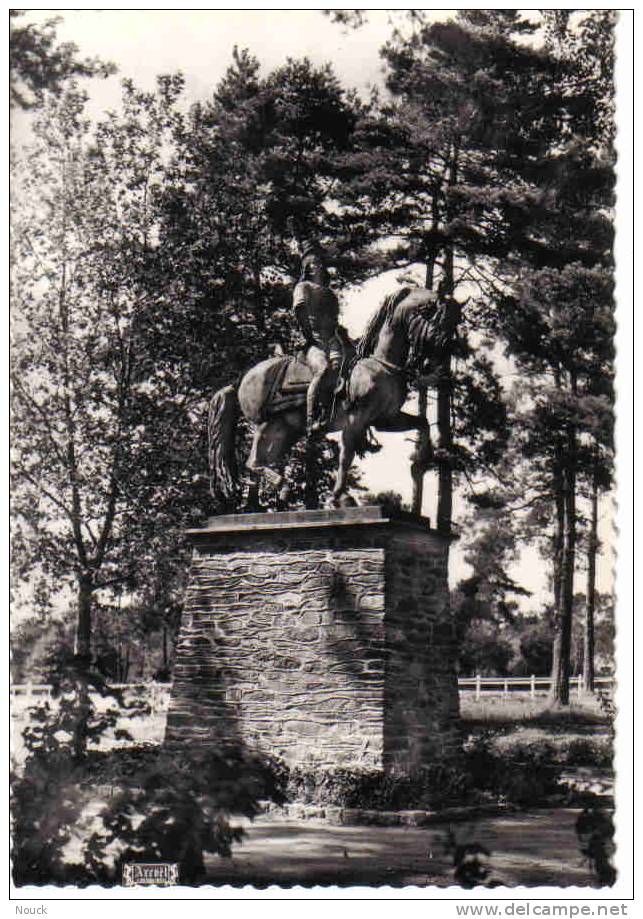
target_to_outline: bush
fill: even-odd
[[[120,694],[109,689],[99,675],[87,668],[86,663],[62,649],[55,649],[47,660],[48,675],[54,701],[45,700],[30,710],[30,720],[23,733],[27,757],[21,769],[14,766],[11,783],[13,879],[16,885],[57,883],[80,884],[87,875],[82,863],[70,859],[68,848],[72,841],[73,831],[81,821],[88,802],[81,790],[86,775],[89,743],[98,741],[105,732],[115,726],[123,709],[109,704],[99,712],[92,699],[97,696],[105,700],[111,698],[122,707],[125,703]],[[140,710],[135,704],[131,711],[136,713]]]
[[[599,768],[610,768],[613,763],[613,753],[611,739],[596,737],[592,738],[576,737],[569,740],[559,746],[559,755],[562,762],[568,766],[593,766]]]
[[[555,762],[554,749],[547,741],[526,746],[521,749],[512,751],[511,758],[498,754],[493,745],[493,734],[489,733],[469,739],[464,748],[464,765],[474,788],[489,792],[498,797],[522,806],[543,804],[550,796],[560,792],[561,766]]]
[[[587,860],[596,878],[598,886],[613,886],[617,877],[617,872],[612,863],[612,858],[615,852],[614,839],[615,830],[612,815],[599,807],[590,807],[584,809],[577,819],[576,824],[576,831],[580,852]]]
[[[315,772],[296,767],[290,771],[287,788],[288,798],[305,804],[334,805],[347,808],[380,809],[436,808],[450,804],[459,804],[471,791],[466,774],[456,767],[443,764],[433,764],[408,776],[387,774],[380,770],[330,769]]]
[[[232,813],[255,817],[261,800],[270,799],[283,804],[286,775],[278,762],[237,750],[144,745],[107,751],[88,749],[88,741],[96,742],[115,724],[123,709],[124,699],[116,697],[119,707],[100,712],[94,706],[88,683],[103,696],[111,695],[96,676],[72,661],[62,661],[53,684],[57,701],[54,707],[47,701],[32,710],[30,723],[23,733],[28,755],[22,767],[15,769],[12,778],[13,877],[15,884],[119,884],[124,861],[166,860],[178,863],[181,884],[197,884],[204,875],[204,854],[229,855],[233,843],[241,838],[242,831],[228,823]],[[104,805],[96,788],[101,784],[116,786],[116,794]],[[93,821],[94,832],[87,826]]]
[[[232,844],[242,839],[242,830],[229,824],[231,815],[256,816],[264,799],[285,803],[285,774],[278,762],[235,750],[147,745],[89,753],[83,762],[75,762],[64,749],[46,757],[28,758],[23,775],[14,779],[14,880],[17,885],[54,883],[78,885],[121,883],[122,865],[131,861],[177,861],[181,885],[196,885],[203,879],[205,854],[229,856]],[[111,785],[114,793],[93,819],[94,830],[81,839],[71,862],[67,848],[72,838],[83,832],[87,808],[97,803],[97,785]]]
[[[11,779],[12,843],[12,874],[15,885],[79,884],[86,876],[83,866],[79,861],[71,861],[66,851],[71,841],[74,828],[79,822],[88,800],[80,791],[80,783],[84,774],[82,766],[74,762],[66,750],[51,750],[47,758],[31,757],[20,775],[13,773]]]
[[[598,768],[609,768],[612,764],[612,744],[609,737],[558,737],[548,740],[539,737],[527,738],[516,736],[495,738],[492,742],[493,747],[497,754],[515,761],[531,761],[535,766],[544,765],[554,765],[570,767],[581,767],[592,766]]]
[[[209,854],[230,857],[232,844],[242,838],[243,830],[230,825],[228,818],[234,814],[253,818],[259,811],[259,802],[266,799],[284,804],[284,774],[279,763],[233,749],[217,750],[205,747],[187,748],[183,745],[167,745],[160,747],[146,746],[142,749],[131,749],[107,762],[99,763],[92,776],[110,777],[124,784],[101,814],[102,829],[90,836],[85,853],[85,865],[90,875],[100,883],[119,883],[123,865],[132,861],[169,861],[179,863],[179,884],[195,885],[201,882],[205,874],[204,855]]]
[[[381,810],[398,809],[437,809],[492,800],[510,802],[522,806],[538,805],[546,802],[550,797],[563,791],[560,781],[563,766],[557,760],[555,747],[547,742],[539,742],[513,747],[510,756],[498,752],[494,744],[494,735],[490,732],[470,739],[465,745],[461,759],[453,764],[433,764],[408,776],[386,774],[380,770],[328,769],[319,772],[295,768],[290,771],[287,784],[287,798],[304,804],[335,805],[339,807]]]

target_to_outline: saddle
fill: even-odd
[[[312,379],[312,372],[305,361],[304,352],[298,352],[296,356],[285,356],[273,359],[266,373],[266,395],[263,407],[263,413],[264,419],[283,412],[289,409],[305,405],[308,388]],[[333,406],[344,392],[346,379],[346,372],[349,368],[345,367],[343,373],[337,382],[333,402]]]
[[[266,395],[263,407],[263,414],[266,418],[289,409],[305,405],[307,391],[312,378],[312,373],[301,354],[294,357],[286,355],[272,360],[266,374]]]

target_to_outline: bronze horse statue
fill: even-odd
[[[347,475],[355,456],[366,444],[370,427],[381,432],[417,431],[421,434],[413,459],[412,474],[417,477],[425,470],[432,454],[430,431],[426,418],[402,411],[412,376],[435,370],[451,341],[459,310],[450,309],[432,291],[406,287],[387,295],[369,323],[357,346],[355,358],[347,374],[344,396],[338,400],[327,432],[341,432],[339,464],[333,491],[333,506],[355,503],[347,493]],[[257,486],[262,474],[279,493],[284,504],[289,491],[283,477],[282,465],[290,449],[306,432],[306,393],[312,374],[302,359],[283,356],[263,360],[245,374],[238,387],[227,386],[217,392],[211,400],[208,419],[210,485],[212,494],[230,500],[236,495],[238,486],[234,441],[238,411],[256,425],[251,451],[246,465]]]

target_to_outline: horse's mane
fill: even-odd
[[[369,321],[368,325],[357,346],[356,353],[357,360],[367,357],[374,351],[379,333],[386,322],[391,320],[395,309],[399,304],[409,293],[412,288],[404,287],[391,292],[384,297],[380,305]]]

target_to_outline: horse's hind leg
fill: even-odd
[[[286,455],[299,435],[282,417],[278,416],[259,425],[256,429],[249,458],[246,465],[251,474],[255,477],[263,476],[275,490],[283,490],[283,473],[281,468]]]
[[[258,474],[251,473],[249,482],[247,495],[245,503],[245,512],[254,512],[262,510],[259,496],[260,478]]]

